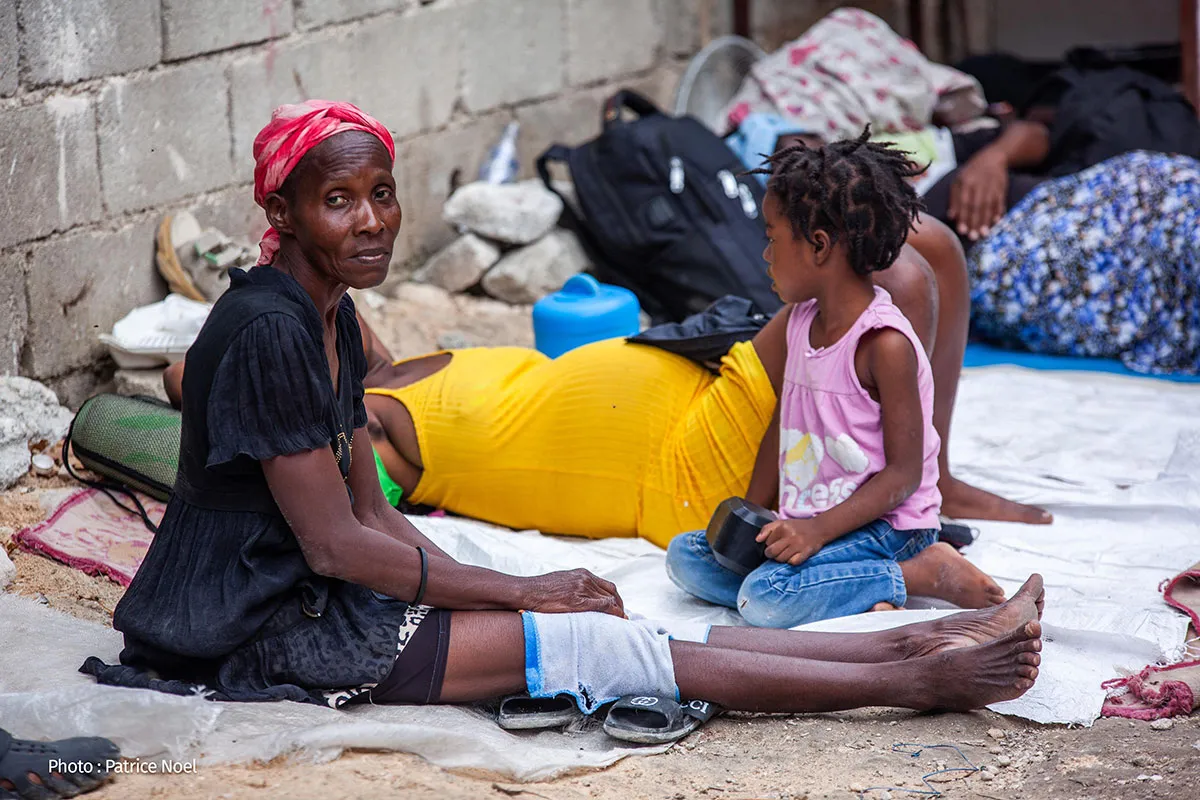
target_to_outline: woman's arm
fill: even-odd
[[[265,460],[261,463],[272,495],[296,537],[309,566],[320,575],[355,583],[406,602],[415,599],[421,582],[421,559],[416,547],[361,524],[355,516],[331,450],[324,448]],[[581,569],[532,577],[515,577],[491,570],[464,565],[442,555],[430,554],[423,602],[441,608],[463,610],[492,609],[515,610],[527,609],[546,612],[599,611],[622,616],[625,610],[614,586]]]
[[[365,527],[379,531],[413,547],[422,546],[430,553],[449,558],[446,554],[423,534],[401,513],[388,502],[380,485],[374,461],[373,445],[366,427],[355,431],[353,439],[358,451],[352,461],[349,476],[349,484],[354,497],[353,512],[356,519]]]

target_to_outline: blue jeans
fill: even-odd
[[[668,575],[676,585],[700,599],[736,609],[749,624],[762,627],[789,628],[812,622],[865,612],[881,601],[902,607],[908,596],[899,564],[938,541],[937,530],[897,531],[882,518],[837,539],[798,566],[769,560],[743,578],[718,563],[703,531],[681,534],[670,542],[666,562]]]

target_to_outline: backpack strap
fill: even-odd
[[[584,220],[580,217],[570,199],[565,196],[555,188],[549,174],[549,164],[552,162],[565,164],[570,172],[569,156],[573,150],[559,143],[555,143],[540,155],[536,163],[537,172],[545,188],[560,198],[563,205],[562,219],[568,228],[577,234],[587,254],[594,264],[603,266],[608,264],[608,260],[603,254],[598,244]]]
[[[619,286],[634,292],[638,297],[642,308],[654,318],[662,318],[662,308],[645,290],[624,277],[620,270],[615,268],[598,243],[585,219],[578,214],[572,202],[553,186],[549,173],[549,163],[562,163],[570,169],[569,157],[573,149],[556,142],[540,155],[536,162],[537,172],[545,187],[562,200],[563,210],[560,224],[576,234],[586,254],[596,268],[600,279],[606,283]]]
[[[602,127],[606,128],[617,122],[620,118],[622,111],[626,109],[632,111],[640,117],[645,117],[662,113],[660,109],[650,100],[643,95],[630,89],[621,89],[611,96],[602,107]]]
[[[61,458],[69,476],[88,487],[99,490],[109,497],[117,506],[130,513],[139,516],[147,530],[154,534],[158,533],[157,525],[152,522],[144,506],[133,490],[113,480],[93,480],[83,477],[76,473],[70,462],[70,453],[75,422],[78,418],[78,413],[72,421],[62,444]],[[125,495],[134,503],[135,508],[130,508],[116,498],[114,491]]]

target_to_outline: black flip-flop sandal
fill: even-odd
[[[565,694],[544,698],[533,698],[526,694],[507,696],[501,702],[496,721],[500,727],[507,730],[537,730],[563,727],[584,717],[572,696]]]
[[[661,744],[673,742],[681,739],[712,718],[718,711],[717,707],[705,701],[694,700],[681,704],[669,698],[645,696],[625,696],[612,705],[604,724],[604,730],[609,736],[625,741],[642,744]]]
[[[978,532],[972,527],[942,516],[939,536],[939,540],[950,544],[958,550],[973,543],[978,537]]]
[[[99,737],[74,738],[45,742],[16,739],[7,732],[0,729],[0,781],[10,782],[16,789],[0,788],[0,800],[52,800],[72,797],[96,789],[107,780],[114,762],[120,758],[120,750],[110,741]],[[50,770],[50,760],[69,765],[70,769]],[[31,774],[36,776],[40,784],[30,778]]]

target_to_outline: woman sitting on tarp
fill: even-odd
[[[629,620],[615,586],[581,569],[522,578],[460,563],[433,544],[386,502],[376,478],[362,382],[368,368],[349,290],[376,287],[385,280],[402,218],[393,176],[395,145],[386,127],[348,104],[313,102],[279,108],[255,141],[255,198],[271,220],[258,268],[231,272],[231,288],[218,300],[190,352],[183,387],[180,467],[173,495],[144,561],[112,616],[126,643],[117,666],[90,657],[81,669],[104,683],[243,701],[291,699],[338,707],[351,703],[459,703],[523,692],[545,699],[567,694],[587,714],[623,696],[657,698],[655,709],[695,699],[742,711],[811,712],[874,706],[969,709],[1015,698],[1031,688],[1038,672],[1043,594],[1036,575],[1006,605],[879,633],[835,635]],[[472,391],[458,398],[463,405],[495,401]],[[670,727],[682,714],[663,714]],[[486,370],[487,356],[470,361]]]

